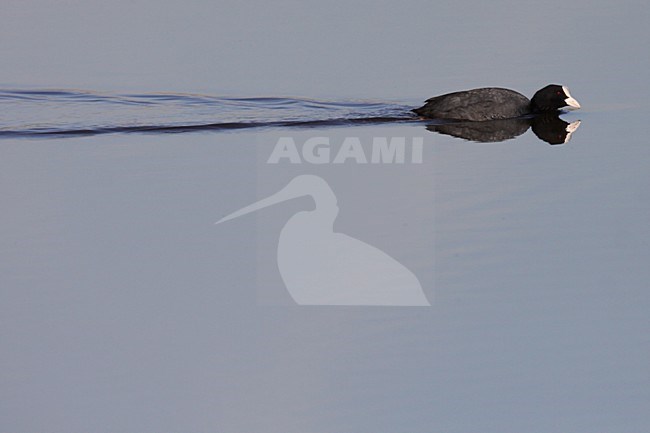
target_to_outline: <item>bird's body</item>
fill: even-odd
[[[422,117],[431,118],[470,121],[482,121],[515,118],[532,114],[554,111],[564,108],[580,108],[578,102],[570,96],[568,88],[560,85],[548,85],[537,92],[531,100],[520,93],[509,89],[493,87],[481,88],[445,94],[428,99],[425,105],[412,111]]]

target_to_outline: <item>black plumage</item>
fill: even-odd
[[[425,105],[412,111],[422,117],[444,119],[471,121],[480,121],[515,118],[527,115],[559,110],[566,107],[575,108],[581,108],[576,100],[572,98],[566,87],[553,84],[540,89],[531,100],[520,93],[509,89],[492,87],[475,89],[451,93],[434,97],[427,100]]]

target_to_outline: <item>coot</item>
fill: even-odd
[[[412,111],[422,117],[444,119],[479,121],[514,118],[527,115],[548,112],[552,112],[562,109],[577,109],[581,106],[570,94],[569,89],[565,86],[554,84],[550,84],[536,92],[531,101],[517,91],[501,88],[480,88],[466,91],[456,92],[434,97],[427,100],[425,105]]]

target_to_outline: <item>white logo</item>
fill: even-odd
[[[368,143],[366,147],[371,147],[368,157],[359,137],[345,137],[340,144],[337,151],[333,153],[334,149],[329,137],[311,137],[302,144],[302,149],[300,153],[293,137],[280,137],[267,161],[270,164],[278,164],[281,160],[294,164],[299,164],[303,162],[314,164],[342,164],[350,161],[359,164],[403,164],[409,162],[413,164],[422,164],[423,142],[423,137],[413,137],[408,147],[406,137],[373,137],[372,143]]]
[[[373,305],[396,306],[430,306],[417,277],[410,270],[381,250],[347,235],[333,231],[333,224],[338,214],[337,198],[325,180],[315,175],[302,175],[296,177],[284,188],[271,196],[239,210],[219,220],[218,224],[290,199],[308,195],[312,197],[316,205],[314,210],[299,212],[292,216],[281,231],[277,252],[278,267],[283,281],[292,298],[298,305]]]

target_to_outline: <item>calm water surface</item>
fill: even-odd
[[[316,17],[295,4],[290,16],[249,6],[209,12],[199,5],[169,7],[194,26],[175,27],[159,8],[145,8],[151,21],[138,27],[132,12],[82,10],[80,21],[67,4],[46,14],[10,2],[2,40],[16,34],[0,84],[0,212],[1,430],[13,432],[383,432],[645,432],[650,421],[649,321],[650,193],[650,96],[647,85],[647,7],[557,3],[550,11],[508,5],[459,7],[448,5],[349,9],[355,25],[321,5]],[[217,220],[278,191],[299,175],[320,176],[336,196],[338,211],[332,229],[388,254],[415,275],[431,307],[299,305],[284,283],[277,259],[280,234],[295,214],[315,209],[312,198],[298,197],[215,226]],[[581,122],[568,143],[551,145],[529,129],[504,141],[479,143],[432,131],[431,124],[411,118],[407,110],[434,94],[484,85],[508,86],[528,95],[552,80],[568,85],[584,109],[560,116],[568,123]],[[371,162],[377,138],[404,144],[404,161]],[[316,136],[330,153],[313,163],[305,143]],[[59,42],[67,61],[56,61],[39,40]],[[297,146],[272,160],[278,142],[289,139]],[[169,31],[174,37],[144,49],[142,43]],[[288,66],[288,52],[301,54],[301,70]],[[347,24],[325,39],[331,22]],[[259,75],[261,59],[275,74]],[[213,61],[218,75],[206,90]],[[360,271],[355,280],[361,285],[369,276]],[[39,26],[24,26],[26,16]],[[334,163],[341,151],[350,157]]]
[[[8,138],[2,141],[2,265],[3,308],[6,385],[10,393],[7,418],[28,402],[42,408],[45,420],[63,413],[74,417],[65,426],[112,425],[115,411],[132,423],[162,430],[200,424],[210,410],[226,430],[266,431],[264,423],[280,426],[286,431],[310,431],[331,421],[357,430],[392,431],[386,425],[430,423],[452,431],[469,431],[472,425],[514,426],[517,430],[550,431],[557,425],[574,428],[641,424],[646,417],[647,373],[648,248],[650,244],[649,156],[643,110],[610,110],[568,114],[584,123],[569,143],[552,147],[529,132],[511,141],[480,144],[430,132],[420,123],[294,129],[266,128],[237,132],[117,134],[72,138]],[[275,261],[279,231],[294,213],[312,208],[310,199],[297,199],[223,225],[212,224],[230,212],[277,191],[298,174],[315,174],[326,180],[338,197],[339,215],[333,228],[387,252],[417,276],[432,307],[308,307],[296,305],[284,286]],[[373,137],[405,137],[407,146],[419,137],[423,140],[422,162],[397,164],[317,164],[267,163],[279,138],[290,135],[299,146],[311,137],[329,137],[332,158],[347,137],[357,137],[370,158]]]

